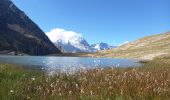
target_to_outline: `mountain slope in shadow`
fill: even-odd
[[[59,49],[54,46],[54,45],[40,28],[27,16],[24,12],[19,9],[9,0],[0,0],[0,51],[4,51],[4,50],[8,51],[12,52],[10,51],[25,53],[31,55],[44,55],[54,53],[61,53]]]

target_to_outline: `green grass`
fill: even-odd
[[[62,73],[58,73],[57,75],[52,76],[48,76],[44,73],[40,71],[25,69],[21,67],[13,65],[0,65],[0,100],[22,100],[26,99],[35,100],[64,100],[62,99],[71,100],[79,99],[84,100],[133,100],[149,100],[147,99],[156,100],[168,100],[170,97],[170,64],[162,62],[161,60],[154,60],[156,61],[144,62],[143,67],[135,68],[121,68],[123,69],[118,68],[98,69],[90,70],[83,72],[79,72],[70,75]]]

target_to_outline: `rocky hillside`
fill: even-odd
[[[25,53],[31,55],[43,55],[53,53],[60,53],[60,50],[57,49],[45,34],[26,14],[25,16],[25,13],[17,8],[10,0],[0,0],[0,51],[18,52]]]
[[[110,50],[106,50],[100,51],[99,52],[95,54],[95,56],[112,57],[129,58],[136,58],[149,59],[153,59],[155,57],[169,54],[170,52],[170,32],[165,33],[161,34],[145,37],[129,43],[123,45],[116,48]]]

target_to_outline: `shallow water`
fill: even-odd
[[[34,68],[42,69],[48,72],[49,73],[54,73],[58,71],[63,72],[73,72],[77,70],[91,69],[95,68],[99,68],[116,67],[123,67],[140,66],[140,64],[136,62],[140,61],[136,59],[124,59],[106,58],[98,58],[80,57],[60,57],[42,56],[7,56],[1,55],[0,58],[0,63],[17,64],[29,67],[29,68],[36,69]]]

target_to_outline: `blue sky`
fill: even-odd
[[[55,28],[62,28],[66,30],[74,31],[82,34],[83,36],[89,43],[104,42],[108,43],[112,45],[118,45],[126,41],[132,41],[142,37],[163,32],[170,31],[170,0],[11,0],[22,10],[36,23],[37,23],[44,32],[48,32]]]

